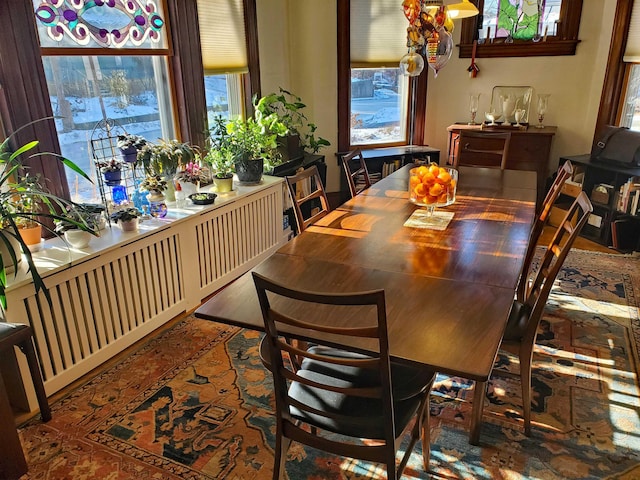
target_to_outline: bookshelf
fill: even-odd
[[[556,207],[562,209],[563,205],[568,204],[582,189],[588,194],[595,209],[581,233],[581,236],[620,251],[640,251],[640,167],[627,167],[615,164],[599,162],[592,162],[590,155],[584,155],[561,157],[560,164],[570,159],[575,168],[574,176],[565,187]]]

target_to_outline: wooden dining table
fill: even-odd
[[[508,318],[535,214],[536,196],[536,173],[530,172],[468,167],[460,167],[456,202],[440,210],[453,212],[453,218],[444,230],[408,227],[403,225],[418,207],[409,201],[407,188],[410,166],[406,166],[380,181],[331,212],[252,270],[292,288],[331,293],[384,289],[387,308],[387,320],[390,352],[394,360],[424,364],[439,372],[476,381],[475,397],[484,400],[487,385]],[[195,310],[196,317],[256,330],[264,331],[264,325],[252,277],[249,271]],[[483,401],[473,401],[469,442],[475,445],[479,443]],[[345,326],[351,320],[347,317],[336,316],[329,319],[337,326]],[[303,331],[290,331],[291,337],[313,342]],[[367,349],[354,338],[352,347]]]

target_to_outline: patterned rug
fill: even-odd
[[[440,376],[432,394],[431,423],[431,472],[422,470],[418,446],[403,478],[488,479],[640,479],[640,390],[638,382],[640,259],[576,251],[571,254],[550,297],[534,357],[533,390],[533,435],[528,439],[522,432],[519,379],[497,373],[488,390],[480,447],[470,446],[467,439],[473,386],[465,379]],[[47,425],[34,418],[19,429],[30,470],[22,479],[271,479],[274,439],[270,374],[263,369],[257,354],[259,334],[190,317],[148,341],[127,359],[93,378],[52,405],[53,418]],[[332,456],[294,444],[288,453],[287,472],[290,480],[343,479],[375,479],[387,477],[379,466]],[[513,368],[515,359],[500,356],[499,368]]]

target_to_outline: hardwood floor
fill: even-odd
[[[574,243],[573,248],[584,250],[606,253],[617,254],[621,254],[621,253],[612,248],[607,247],[579,236]],[[543,231],[538,244],[544,246],[549,243],[556,227],[550,226],[546,226]]]

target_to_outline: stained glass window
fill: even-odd
[[[34,5],[41,47],[89,47],[167,49],[165,20],[157,2],[150,0],[34,0]]]
[[[562,0],[484,0],[483,23],[478,36],[482,40],[488,38],[504,38],[516,40],[531,40],[538,41],[543,39],[545,35],[555,36],[560,15]]]

